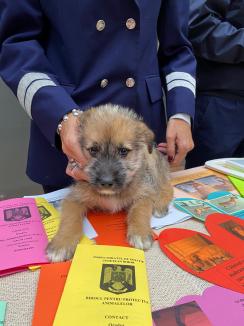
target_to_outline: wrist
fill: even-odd
[[[172,116],[171,116],[169,120],[174,119],[176,119],[184,121],[190,125],[191,127],[191,118],[189,114],[182,113],[178,113],[176,114]]]
[[[78,109],[73,109],[72,111],[67,113],[67,114],[64,115],[62,119],[58,125],[57,129],[57,133],[59,136],[63,127],[63,123],[64,123],[71,117],[75,117],[77,118],[81,113],[82,115],[82,111]]]

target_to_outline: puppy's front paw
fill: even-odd
[[[164,207],[159,210],[155,210],[153,213],[153,215],[157,218],[161,218],[165,216],[169,213],[169,207]]]
[[[130,245],[134,247],[139,249],[146,250],[150,249],[153,243],[153,236],[150,234],[146,236],[143,237],[143,236],[135,234],[128,234],[128,241]]]
[[[72,259],[76,248],[77,244],[75,244],[63,245],[59,243],[54,239],[54,240],[49,243],[46,249],[46,254],[48,258],[51,262],[59,262],[66,261]]]

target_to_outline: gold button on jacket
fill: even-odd
[[[130,19],[127,19],[126,23],[126,27],[130,30],[134,29],[136,26],[136,21],[132,18],[128,18]]]
[[[127,78],[126,81],[126,85],[129,89],[130,88],[134,87],[135,83],[135,82],[134,78]]]
[[[105,25],[106,25],[104,20],[98,20],[96,24],[96,29],[99,31],[103,31],[105,29]]]
[[[108,84],[108,79],[105,79],[101,80],[100,86],[102,87],[100,88],[105,88]]]

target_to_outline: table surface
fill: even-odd
[[[160,249],[156,240],[151,249],[145,252],[147,269],[152,309],[155,310],[171,306],[179,299],[183,296],[188,295],[201,294],[207,287],[211,286],[211,284],[192,275],[184,271],[167,258]],[[30,326],[34,307],[36,290],[39,276],[39,271],[32,272],[27,271],[0,278],[0,300],[8,301],[5,324],[5,326]],[[190,220],[165,228],[170,228],[174,227],[194,230],[208,234],[202,222],[191,219]],[[199,173],[204,172],[205,168],[196,168],[188,170],[180,171],[172,173],[172,181],[179,178],[183,178],[193,173]],[[158,229],[158,234],[162,231]]]

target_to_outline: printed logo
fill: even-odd
[[[44,220],[52,215],[51,214],[44,206],[38,206],[38,209],[41,216],[41,219]]]
[[[135,291],[136,287],[135,276],[135,267],[130,265],[107,264],[103,264],[102,267],[100,283],[100,288],[103,290],[114,293],[115,294],[120,294]]]
[[[31,216],[31,214],[28,206],[23,206],[25,207],[18,207],[9,209],[5,209],[4,212],[4,219],[6,222],[13,221],[19,221],[30,218]]]

